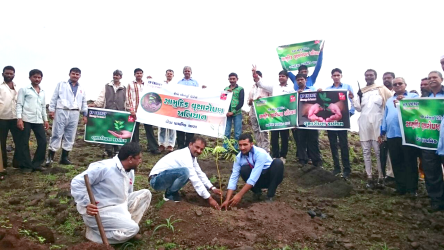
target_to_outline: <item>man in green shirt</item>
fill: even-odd
[[[46,131],[49,127],[46,110],[45,93],[40,87],[43,75],[41,70],[35,69],[30,71],[29,78],[31,81],[31,86],[20,89],[18,94],[17,103],[17,125],[19,129],[23,131],[23,134],[21,142],[22,146],[22,157],[20,157],[20,167],[22,172],[42,171],[44,169],[41,166],[45,159],[45,154],[47,142],[46,141]],[[31,160],[29,145],[30,134],[31,130],[33,131],[37,141],[37,148],[32,161]]]
[[[231,128],[234,123],[234,139],[236,140],[236,144],[234,145],[237,150],[238,146],[237,142],[242,132],[242,111],[241,109],[244,103],[244,89],[237,84],[238,79],[238,75],[235,73],[230,73],[228,81],[229,79],[230,84],[225,90],[233,93],[231,103],[229,109],[229,111],[226,116],[227,116],[225,133],[225,137],[230,140],[231,134]],[[227,143],[224,143],[224,148],[227,149]]]

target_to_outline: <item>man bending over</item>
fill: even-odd
[[[133,191],[135,176],[134,172],[141,163],[142,159],[141,149],[138,143],[133,142],[124,145],[120,150],[117,156],[112,158],[90,164],[87,170],[75,177],[71,183],[71,193],[77,204],[77,209],[82,216],[86,226],[86,232],[85,237],[90,240],[95,242],[102,243],[97,224],[94,215],[100,213],[100,215],[106,236],[110,244],[116,244],[125,242],[134,237],[140,239],[138,224],[150,204],[151,198],[151,193],[148,189],[144,189],[137,191]],[[89,179],[94,196],[97,204],[91,204],[89,198],[85,184],[84,178],[84,174],[88,174]]]

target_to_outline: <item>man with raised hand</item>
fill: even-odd
[[[152,195],[148,189],[142,189],[134,192],[135,172],[142,161],[141,149],[138,143],[131,142],[122,146],[118,154],[111,159],[104,160],[90,164],[87,170],[73,178],[71,182],[71,193],[76,203],[78,212],[82,215],[86,228],[85,238],[94,242],[103,243],[100,234],[96,221],[95,215],[100,214],[101,221],[107,238],[110,244],[117,244],[125,242],[132,238],[141,240],[141,234],[137,235],[139,228],[138,224],[149,207]],[[89,181],[97,204],[91,204],[84,179],[84,175],[88,175]]]
[[[262,195],[262,189],[267,188],[267,195],[266,202],[272,202],[277,188],[283,180],[284,170],[284,165],[281,159],[279,158],[272,160],[268,152],[261,148],[253,145],[253,139],[250,133],[244,133],[239,138],[239,152],[233,165],[232,173],[227,188],[228,190],[226,198],[221,207],[227,209],[230,207],[236,206],[242,199],[245,194],[250,190],[253,192],[253,196],[255,200],[260,200]],[[245,183],[241,190],[236,195],[232,196],[237,187],[239,176],[245,181]]]
[[[149,182],[152,188],[157,191],[165,191],[164,196],[165,201],[181,202],[179,191],[188,181],[190,181],[198,195],[207,200],[210,206],[216,209],[220,209],[219,205],[210,195],[209,191],[221,195],[221,191],[219,189],[215,188],[206,175],[201,169],[196,159],[200,156],[206,145],[206,141],[203,137],[195,135],[191,140],[188,147],[178,150],[166,155],[157,162],[151,171],[149,177]]]
[[[16,113],[17,95],[18,91],[15,84],[13,80],[15,76],[15,69],[11,66],[7,66],[3,68],[3,74],[4,82],[0,86],[0,140],[2,159],[2,163],[4,168],[8,167],[6,144],[7,140],[8,132],[11,131],[11,132],[15,147],[13,159],[12,164],[15,168],[19,168],[19,154],[21,150],[20,148],[21,144],[20,139],[21,133],[17,126],[17,117]],[[3,176],[7,172],[0,172],[0,178],[4,178]]]
[[[69,74],[69,80],[60,82],[57,85],[55,89],[49,105],[49,114],[51,119],[54,119],[52,127],[52,135],[50,138],[48,150],[48,157],[46,161],[46,166],[50,166],[53,161],[56,152],[62,145],[62,155],[59,164],[68,165],[72,164],[68,157],[70,152],[73,148],[75,140],[80,112],[83,116],[83,121],[85,125],[87,121],[87,113],[88,109],[85,90],[82,85],[79,84],[79,80],[81,76],[81,70],[78,68],[71,68]]]
[[[290,129],[283,129],[281,130],[275,130],[271,131],[271,150],[273,159],[278,158],[282,160],[285,165],[286,161],[286,158],[288,150],[289,133]],[[279,72],[279,85],[265,85],[260,79],[257,83],[258,86],[264,89],[268,92],[272,94],[272,96],[278,96],[295,92],[294,87],[288,84],[288,73],[285,69]],[[279,135],[281,140],[281,145],[280,147],[279,140]]]
[[[176,130],[158,127],[158,135],[159,151],[161,152],[165,150],[169,153],[169,152],[173,152],[176,139]],[[165,79],[164,84],[169,84],[172,80],[174,76],[174,72],[171,68],[166,71],[165,77],[166,75],[166,81]]]
[[[381,166],[379,145],[378,140],[380,133],[380,128],[382,121],[384,108],[387,101],[393,94],[383,85],[376,84],[377,75],[376,71],[372,69],[368,69],[365,73],[366,86],[358,91],[357,96],[354,97],[353,104],[356,110],[361,113],[361,114],[358,120],[360,141],[363,150],[364,162],[367,175],[367,188],[374,188],[374,183],[372,177],[372,171],[371,148],[375,151],[379,176],[378,183],[382,184],[384,175]]]
[[[143,70],[137,67],[134,71],[135,80],[128,84],[126,90],[126,109],[130,111],[132,116],[136,119],[136,115],[139,104],[140,97],[140,93],[144,93],[143,92],[144,83],[142,79],[143,77]],[[147,146],[148,150],[153,154],[160,154],[160,151],[158,149],[158,144],[154,136],[153,126],[148,124],[143,124],[146,134],[147,141],[148,145]],[[131,142],[140,142],[139,135],[139,131],[140,123],[136,122],[133,133]]]
[[[417,148],[410,146],[402,145],[402,136],[398,116],[397,106],[399,105],[399,100],[406,98],[418,98],[419,96],[414,93],[410,93],[406,91],[406,85],[404,78],[398,77],[393,80],[393,89],[395,93],[393,97],[389,98],[386,103],[381,129],[381,135],[378,140],[382,144],[382,137],[386,135],[388,147],[393,169],[397,193],[401,195],[408,194],[416,198],[416,194],[418,187]]]
[[[17,98],[17,127],[24,132],[21,138],[22,149],[20,161],[20,167],[22,172],[27,172],[40,171],[44,170],[41,166],[45,159],[46,143],[46,134],[45,130],[49,129],[49,125],[46,110],[45,93],[43,89],[41,89],[40,85],[43,75],[42,71],[36,69],[29,71],[29,78],[31,82],[31,86],[20,89]],[[31,129],[33,131],[37,142],[37,148],[31,162],[31,158],[29,145]]]
[[[190,66],[185,66],[183,70],[184,78],[178,82],[178,84],[188,86],[195,87],[199,87],[199,83],[191,77],[192,73],[192,70]],[[194,135],[194,133],[189,133],[181,131],[177,131],[177,139],[178,149],[181,149],[187,147]],[[206,88],[206,86],[202,84],[202,88]]]
[[[431,211],[439,211],[444,210],[444,188],[443,173],[442,164],[444,164],[444,142],[440,133],[440,137],[437,150],[430,150],[422,149],[421,152],[422,156],[421,157],[422,165],[425,177],[425,183],[428,194],[431,200]],[[429,83],[431,91],[429,98],[444,98],[444,87],[442,86],[443,78],[442,73],[438,71],[431,71],[428,76]],[[441,124],[444,124],[442,121]]]
[[[308,67],[304,65],[301,65],[298,69],[298,74],[303,74],[307,76],[306,84],[309,88],[310,87],[314,86],[315,83],[319,73],[322,66],[323,56],[323,50],[325,42],[326,41],[324,41],[321,47],[316,66],[315,67],[313,74],[310,76],[308,76],[309,70],[308,72]],[[299,89],[295,75],[291,72],[288,72],[288,76],[293,83],[294,85],[294,90],[298,90]]]
[[[249,116],[252,128],[254,134],[254,138],[258,147],[262,148],[268,152],[270,152],[270,148],[269,135],[268,131],[261,132],[257,118],[256,113],[253,102],[258,99],[271,96],[271,92],[268,91],[261,87],[259,87],[258,82],[261,81],[262,83],[262,73],[256,70],[256,66],[253,66],[252,70],[254,83],[249,93],[248,105],[250,106]],[[266,85],[263,82],[262,85]]]
[[[105,85],[98,97],[94,103],[89,106],[101,108],[121,111],[125,111],[126,95],[126,87],[122,85],[120,81],[123,74],[121,70],[115,70],[113,73],[113,80]],[[110,159],[114,155],[118,154],[120,146],[116,145],[105,144],[105,152]],[[129,135],[127,139],[131,137],[130,132]]]
[[[236,140],[236,144],[234,145],[235,149],[238,149],[237,140],[238,142],[239,137],[242,132],[242,122],[243,118],[241,109],[244,104],[244,91],[243,87],[239,86],[237,83],[238,79],[238,75],[235,73],[230,73],[228,79],[230,84],[225,90],[233,93],[232,98],[227,116],[226,124],[225,137],[229,140],[231,136],[231,128],[233,124],[234,130],[234,139]],[[226,150],[228,148],[226,141],[223,145]]]
[[[334,164],[333,174],[336,175],[341,173],[341,168],[339,160],[338,147],[338,139],[339,141],[339,147],[341,151],[341,158],[343,167],[342,174],[344,178],[349,178],[351,172],[349,156],[348,137],[348,130],[327,130],[329,142]],[[341,82],[342,76],[342,69],[336,68],[331,71],[331,77],[333,81],[332,85],[326,88],[326,90],[347,90],[351,104],[354,97],[352,87],[349,85]],[[351,116],[354,114],[355,110],[352,104],[349,110]]]

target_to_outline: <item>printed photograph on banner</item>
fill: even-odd
[[[270,97],[264,98],[254,101],[254,105],[259,126],[261,131],[276,130],[280,130],[285,129],[292,128],[297,126],[296,122],[297,118],[297,93],[292,93],[290,94]]]
[[[88,142],[97,143],[117,145],[123,145],[131,140],[132,134],[134,130],[135,125],[135,121],[133,117],[127,112],[112,110],[96,108],[88,108],[88,118],[87,123],[85,129],[84,140]]]
[[[400,113],[399,118],[400,125],[402,123],[401,130],[403,145],[408,145],[417,147],[423,149],[427,149],[436,150],[438,146],[441,122],[444,114],[444,98],[418,98],[410,99],[406,99],[400,100],[398,108]]]
[[[350,129],[350,117],[347,96],[347,91],[323,91],[319,92],[303,92],[298,94],[298,127],[309,129],[332,130],[343,130]]]
[[[287,45],[277,47],[277,52],[282,66],[285,70],[289,71],[293,71],[298,69],[302,64],[308,67],[312,67],[316,66],[320,52],[321,44],[322,44],[322,40],[307,41],[309,42],[298,43]]]

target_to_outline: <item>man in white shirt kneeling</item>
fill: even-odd
[[[157,191],[165,191],[164,198],[165,202],[171,200],[177,202],[181,201],[181,198],[178,191],[190,180],[197,193],[203,198],[207,200],[212,208],[220,209],[219,204],[210,196],[209,189],[214,193],[221,195],[221,191],[212,185],[205,173],[203,173],[197,161],[197,157],[201,154],[206,145],[206,141],[203,137],[195,135],[191,140],[188,147],[170,153],[159,160],[150,172],[149,179],[150,185]]]

